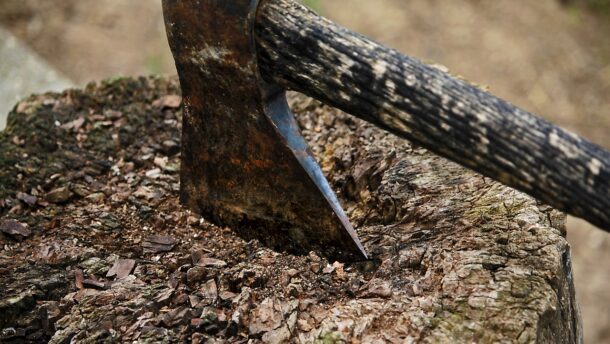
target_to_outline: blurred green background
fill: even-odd
[[[410,55],[447,66],[451,71],[479,84],[489,85],[490,91],[526,109],[539,114],[610,149],[610,0],[359,0],[303,0],[307,5],[336,21]],[[167,47],[159,0],[1,0],[0,5],[0,26],[16,38],[28,52],[38,57],[39,62],[66,83],[82,85],[91,80],[98,80],[118,75],[174,74],[173,62]],[[568,235],[573,248],[573,260],[577,291],[582,310],[587,343],[610,343],[610,294],[606,285],[610,280],[610,236],[579,220],[570,219]],[[11,62],[0,56],[0,90],[14,88],[18,85],[39,84],[33,76],[14,77],[16,70],[38,74],[38,70],[25,63]],[[5,41],[0,38],[0,43],[15,54],[23,54]]]

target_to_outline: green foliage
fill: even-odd
[[[302,3],[312,9],[316,11],[319,11],[320,7],[319,4],[320,6],[319,0],[301,0]]]
[[[155,56],[148,56],[145,63],[145,67],[148,73],[149,74],[156,75],[161,73],[162,69],[162,67],[161,56],[157,55],[153,55]]]
[[[564,3],[570,5],[571,9],[577,11],[581,9],[586,10],[592,12],[596,14],[606,15],[610,15],[610,0],[564,0]]]
[[[341,335],[337,332],[328,332],[320,335],[316,343],[323,344],[328,344],[345,343],[345,341],[343,340]]]
[[[602,12],[606,14],[610,14],[610,0],[585,0],[585,2],[589,8],[595,11],[597,11]]]

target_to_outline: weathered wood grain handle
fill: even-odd
[[[480,173],[524,192],[558,209],[583,218],[610,232],[610,152],[560,128],[547,121],[435,68],[372,41],[335,24],[291,0],[265,0],[259,10],[256,27],[256,37],[262,75],[268,80],[318,99],[383,128]]]

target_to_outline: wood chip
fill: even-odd
[[[214,279],[210,279],[212,280],[209,280],[203,285],[201,289],[201,293],[206,304],[212,304],[217,301],[218,295],[218,291],[216,283]]]
[[[145,253],[155,253],[168,252],[172,250],[175,246],[176,242],[174,238],[169,236],[163,236],[157,235],[155,236],[150,236],[145,239],[142,244]]]
[[[361,297],[366,298],[390,298],[393,293],[389,282],[379,279],[370,280],[365,290],[362,292]]]
[[[62,187],[54,189],[47,194],[46,199],[48,202],[53,203],[64,203],[68,201],[72,195],[72,192],[66,187]]]
[[[182,307],[174,309],[164,315],[161,320],[163,324],[167,327],[172,327],[181,324],[185,324],[190,323],[190,321],[193,317],[192,311],[187,307]]]
[[[230,301],[236,298],[237,296],[238,295],[234,293],[229,291],[223,291],[219,294],[219,298],[223,301]]]
[[[78,129],[80,129],[85,122],[85,118],[81,116],[77,119],[66,123],[62,125],[61,124],[61,128],[67,130],[71,130],[78,131]]]
[[[226,267],[228,265],[225,261],[213,258],[206,257],[202,257],[197,263],[196,265],[205,267],[222,268]]]
[[[337,262],[333,263],[333,265],[335,269],[335,272],[338,279],[342,280],[347,278],[347,275],[344,270],[344,264]]]
[[[75,279],[75,283],[76,287],[80,290],[83,290],[84,288],[84,282],[83,284],[84,279],[84,275],[82,270],[77,268],[77,269],[74,270]]]
[[[82,283],[84,287],[88,287],[96,289],[100,289],[103,290],[108,288],[107,284],[103,282],[91,279],[84,279],[82,282]]]
[[[333,266],[329,264],[323,269],[323,273],[326,274],[330,274],[334,272],[336,268]]]
[[[172,296],[174,295],[175,289],[171,288],[169,288],[164,291],[158,294],[157,297],[154,301],[160,306],[164,306],[170,303]]]
[[[0,231],[19,241],[23,240],[31,235],[31,230],[29,229],[27,224],[23,223],[17,221],[12,219],[8,219],[1,222],[0,227]]]
[[[261,302],[258,306],[252,313],[252,320],[249,325],[249,333],[253,335],[259,334],[271,331],[280,327],[283,320],[283,315],[281,311],[281,306],[277,299],[273,298],[267,298]]]
[[[135,260],[131,259],[118,259],[107,273],[106,277],[116,277],[117,279],[121,279],[127,277],[133,270],[136,264]]]
[[[37,201],[37,197],[26,193],[20,192],[18,192],[16,196],[17,198],[18,199],[30,206],[34,206],[35,205]]]
[[[158,99],[153,102],[153,107],[162,109],[169,108],[176,108],[180,107],[182,100],[181,96],[175,95],[168,95],[162,97]]]
[[[166,157],[164,157],[156,156],[153,161],[155,165],[161,168],[165,168],[167,166],[168,162],[168,158]]]

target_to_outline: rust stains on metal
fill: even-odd
[[[308,148],[288,107],[283,88],[267,84],[260,77],[254,40],[253,25],[259,2],[255,0],[163,0],[163,6],[169,42],[173,52],[182,87],[185,107],[183,125],[181,183],[181,202],[218,224],[231,226],[247,238],[258,238],[272,247],[299,252],[315,249],[332,258],[352,260],[366,258],[364,250],[336,197]]]

